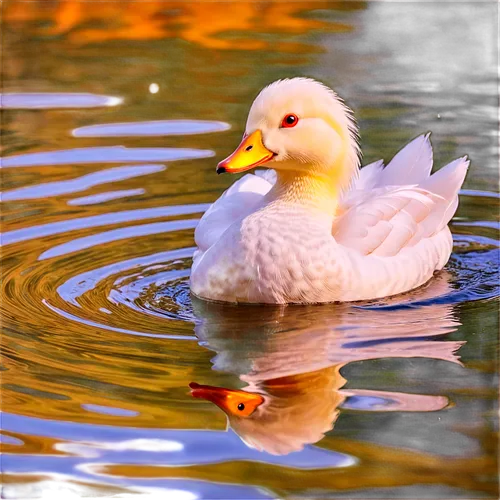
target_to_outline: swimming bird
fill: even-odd
[[[306,78],[292,78],[275,82],[263,89],[251,105],[242,142],[230,156],[218,164],[217,173],[239,173],[261,165],[269,170],[246,175],[233,184],[205,213],[195,231],[196,250],[193,260],[190,285],[194,295],[205,299],[237,303],[267,303],[274,304],[360,301],[396,295],[423,285],[448,262],[452,249],[452,237],[448,225],[458,206],[458,193],[470,164],[466,156],[457,159],[431,175],[433,156],[429,134],[419,136],[396,154],[386,167],[381,160],[360,168],[360,152],[357,127],[352,112],[333,90],[319,82]]]

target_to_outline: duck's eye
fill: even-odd
[[[239,403],[237,407],[239,411],[243,411],[245,409],[245,405],[243,403]]]
[[[299,120],[299,118],[294,114],[288,114],[283,118],[282,122],[281,127],[286,128],[290,128],[296,126]]]

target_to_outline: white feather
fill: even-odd
[[[220,198],[210,206],[201,219],[195,231],[195,242],[198,248],[203,252],[207,250],[219,239],[226,229],[236,221],[252,212],[255,206],[261,201],[263,197],[270,189],[272,185],[266,178],[272,178],[271,174],[263,175],[259,171],[259,175],[247,174],[236,182],[222,194]]]
[[[433,159],[432,147],[429,138],[430,134],[421,135],[412,141],[397,153],[388,165],[383,169],[375,186],[406,185],[418,184],[428,177],[432,169]]]
[[[371,189],[375,187],[380,177],[380,175],[384,168],[383,160],[379,160],[363,167],[360,171],[359,176],[354,186],[354,190],[367,190]]]

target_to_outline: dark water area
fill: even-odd
[[[325,55],[324,65],[313,72],[321,79],[332,73],[337,74],[336,63],[346,64],[345,59],[349,61],[353,77],[351,81],[341,82],[338,88],[343,94],[343,84],[359,101],[389,99],[396,96],[417,106],[415,112],[400,117],[398,125],[413,127],[417,124],[423,130],[431,131],[434,139],[449,136],[457,137],[459,149],[483,170],[483,175],[498,177],[498,159],[499,61],[500,31],[498,27],[499,5],[495,1],[431,2],[401,2],[384,0],[370,3],[357,19],[362,28],[359,35],[347,35],[341,43],[333,36],[326,35],[322,41],[334,49],[340,47],[347,56],[337,59],[330,54]],[[356,79],[356,68],[365,66],[367,76]],[[338,74],[343,73],[340,66]]]
[[[13,0],[2,3],[1,198],[2,285],[1,440],[2,498],[58,498],[146,496],[178,500],[288,498],[498,498],[498,344],[499,250],[497,26],[498,6],[495,2],[153,2],[28,2]],[[362,304],[275,307],[223,305],[203,302],[190,296],[188,280],[194,246],[193,231],[202,213],[236,178],[215,175],[215,165],[238,145],[252,100],[263,86],[278,78],[302,75],[317,78],[335,89],[353,109],[360,125],[363,165],[382,158],[388,161],[402,146],[421,133],[432,130],[435,169],[466,153],[472,162],[452,224],[454,251],[446,269],[420,289],[398,297]],[[230,419],[212,403],[190,396],[190,382],[265,394],[264,410],[252,419]]]

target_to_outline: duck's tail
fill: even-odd
[[[442,219],[438,225],[444,225],[448,223],[456,212],[458,205],[458,193],[465,179],[470,162],[466,155],[451,162],[423,181],[419,186],[420,187],[432,193],[441,197],[447,205],[442,215]]]

